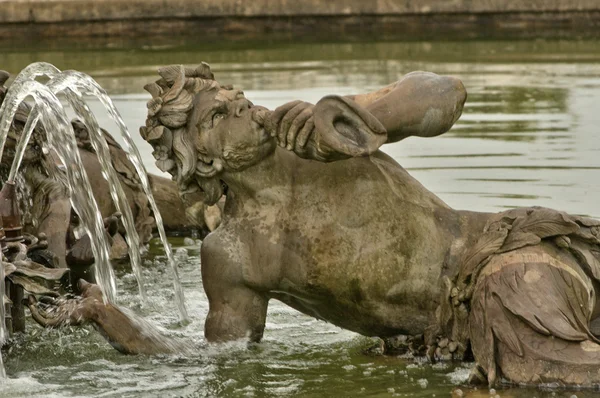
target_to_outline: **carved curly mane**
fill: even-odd
[[[210,205],[216,203],[223,193],[222,185],[218,178],[203,178],[196,175],[196,168],[198,156],[194,143],[197,132],[196,127],[188,123],[193,110],[194,96],[200,92],[221,88],[219,84],[215,79],[208,64],[202,63],[196,69],[186,68],[182,65],[172,65],[158,69],[161,79],[144,87],[153,97],[147,104],[148,114],[145,126],[140,128],[140,135],[153,146],[157,167],[161,170],[169,173],[177,184],[182,195],[195,192],[200,188],[204,193],[204,202]]]

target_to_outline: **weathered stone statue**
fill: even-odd
[[[273,112],[249,102],[241,91],[218,84],[206,63],[193,70],[174,65],[160,70],[161,79],[145,88],[152,94],[147,121],[140,134],[154,146],[160,168],[171,173],[184,194],[202,190],[208,203],[214,203],[227,194],[222,224],[203,241],[201,256],[203,281],[210,305],[204,332],[209,342],[248,338],[254,342],[262,338],[269,299],[278,299],[304,313],[367,336],[380,336],[393,344],[395,335],[409,335],[410,346],[434,359],[474,357],[476,364],[472,379],[494,384],[502,378],[515,383],[555,382],[568,385],[600,384],[600,346],[595,322],[600,312],[596,296],[600,280],[600,222],[543,208],[527,208],[492,214],[453,210],[414,179],[395,161],[378,150],[379,146],[411,136],[432,137],[446,132],[459,117],[467,95],[459,80],[422,72],[411,73],[392,85],[372,93],[349,97],[327,96],[315,105],[302,102],[287,103]],[[125,341],[126,352],[136,352],[136,330],[110,332],[114,308],[96,299],[93,305],[80,302],[79,309],[113,341]],[[163,352],[165,347],[149,341],[140,352]],[[38,319],[42,323],[52,322],[52,315]],[[62,312],[61,322],[70,322],[69,315]]]

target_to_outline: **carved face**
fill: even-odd
[[[196,171],[197,176],[204,178],[212,178],[224,171],[239,171],[247,168],[259,162],[275,150],[276,142],[264,128],[264,121],[269,111],[265,108],[254,105],[246,99],[241,91],[222,88],[198,93],[194,100],[194,109],[191,117],[193,128],[197,130],[195,137],[195,146],[198,156]]]
[[[241,91],[229,89],[220,85],[214,78],[209,66],[203,63],[194,69],[186,68],[182,65],[172,65],[158,69],[161,79],[144,87],[153,97],[148,103],[148,116],[145,126],[140,128],[140,135],[153,146],[158,168],[171,174],[178,185],[180,193],[185,201],[190,203],[201,200],[210,205],[214,204],[221,198],[223,191],[223,184],[219,176],[223,172],[242,170],[259,162],[275,150],[276,142],[265,130],[264,122],[270,112],[262,107],[255,107],[246,99]]]

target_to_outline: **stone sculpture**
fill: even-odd
[[[34,235],[42,231],[46,234],[50,252],[56,254],[58,265],[64,267],[69,249],[67,236],[68,232],[79,226],[76,218],[72,217],[71,206],[66,186],[64,173],[60,169],[58,157],[44,149],[46,139],[43,127],[39,126],[34,130],[32,141],[26,150],[17,187],[20,192],[20,197],[31,198],[30,202],[21,201],[20,206],[24,230]],[[151,237],[155,225],[148,200],[145,195],[134,167],[128,159],[124,150],[108,132],[104,131],[109,147],[113,166],[117,172],[134,216],[136,228],[142,243],[147,243]],[[153,175],[149,175],[154,195],[163,216],[163,220],[167,231],[182,233],[198,230],[202,236],[210,231],[204,220],[203,212],[194,211],[193,203],[183,204],[176,186],[166,178]],[[94,191],[94,196],[104,217],[108,217],[116,212],[107,181],[103,177],[96,153],[90,141],[86,127],[78,120],[73,120],[72,125],[75,132],[80,155]],[[0,168],[5,180],[13,160],[16,145],[29,115],[30,107],[27,103],[21,103],[10,131]],[[125,231],[121,223],[113,239],[113,259],[123,258],[127,253],[126,244],[124,239]],[[0,71],[0,105],[3,100],[7,89],[4,85],[10,76],[7,72]],[[210,227],[215,228],[220,218],[220,212],[215,208],[217,221],[211,220]]]
[[[553,382],[566,385],[590,385],[600,382],[600,330],[593,328],[600,312],[595,291],[600,281],[600,222],[544,208],[517,209],[495,214],[453,210],[414,179],[397,163],[377,147],[410,136],[432,137],[447,131],[461,114],[467,91],[457,79],[421,72],[413,73],[377,92],[349,97],[327,96],[315,105],[295,101],[272,111],[251,104],[240,91],[218,83],[206,63],[193,70],[174,65],[159,70],[161,79],[145,88],[153,95],[148,104],[148,119],[140,134],[154,147],[158,167],[172,174],[184,196],[201,190],[210,204],[227,194],[222,224],[204,240],[201,253],[203,281],[210,305],[204,332],[209,342],[248,338],[253,342],[262,338],[269,299],[277,299],[304,313],[364,335],[385,338],[390,348],[402,341],[431,359],[474,358],[475,364],[471,380],[495,384],[501,380],[530,384]],[[135,334],[110,334],[112,309],[97,298],[94,305],[79,304],[112,341],[135,339]],[[150,342],[141,352],[163,352],[163,346]],[[37,319],[42,325],[53,321],[52,313]],[[64,311],[60,322],[71,322]],[[408,339],[393,337],[408,334]]]
[[[9,333],[24,331],[24,308],[22,304],[23,289],[31,293],[43,295],[58,295],[68,289],[77,292],[77,281],[81,277],[93,283],[94,279],[91,267],[94,262],[89,236],[75,233],[79,226],[79,217],[72,210],[65,175],[55,154],[45,149],[46,131],[39,125],[35,130],[25,153],[16,184],[5,183],[0,194],[0,215],[6,225],[7,238],[12,246],[5,256],[5,269],[7,292],[5,299],[8,304],[10,317],[7,321]],[[85,127],[79,120],[72,121],[81,158],[92,184],[93,192],[103,216],[112,247],[111,260],[121,260],[127,258],[127,246],[125,240],[125,230],[116,211],[107,182],[102,175],[101,168]],[[218,207],[211,211],[216,214],[209,220],[209,227],[204,221],[204,214],[190,212],[199,206],[186,206],[181,199],[175,184],[166,178],[150,175],[149,179],[159,208],[163,209],[163,219],[168,232],[185,233],[195,230],[202,236],[217,226],[221,215]],[[135,226],[142,244],[148,243],[152,235],[155,223],[148,200],[144,193],[134,168],[124,151],[108,132],[104,131],[109,147],[113,166],[117,172],[135,219]],[[6,182],[15,154],[15,150],[31,110],[28,103],[22,102],[19,107],[9,132],[0,167],[0,174]],[[7,90],[4,85],[11,75],[0,70],[0,105],[3,101]],[[9,229],[19,231],[19,235],[9,239]]]

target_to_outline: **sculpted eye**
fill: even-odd
[[[226,115],[224,113],[220,113],[218,112],[214,114],[212,118],[212,126],[210,127],[214,128],[221,120],[225,118]]]

